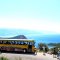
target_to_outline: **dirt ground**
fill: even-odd
[[[43,55],[43,53],[37,53],[37,55],[33,54],[21,54],[9,53],[0,53],[0,57],[3,57],[1,56],[8,58],[10,60],[57,60],[57,58],[53,58],[53,55],[48,55],[50,54]]]

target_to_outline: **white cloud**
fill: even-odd
[[[0,28],[10,28],[23,29],[27,29],[31,30],[42,31],[49,32],[50,31],[51,32],[60,33],[60,24],[56,22],[52,22],[54,21],[51,22],[49,19],[49,22],[47,18],[47,20],[45,19],[31,19],[23,18],[25,19],[21,18],[11,17],[6,17],[2,18],[1,16],[0,21]]]

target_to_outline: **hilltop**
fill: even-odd
[[[7,38],[1,37],[0,38],[3,39],[27,39],[27,37],[23,35],[18,35],[16,36]]]

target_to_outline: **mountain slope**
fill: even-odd
[[[11,37],[8,39],[27,39],[27,37],[23,35],[19,35],[17,36]]]

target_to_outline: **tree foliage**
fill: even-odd
[[[44,47],[47,52],[49,49],[47,45],[48,44],[43,43],[39,43],[38,45],[38,49],[39,47],[40,51],[44,51]]]

